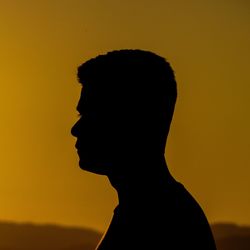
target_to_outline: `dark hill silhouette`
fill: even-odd
[[[223,223],[219,224],[216,224],[212,225],[212,229],[215,239],[218,250],[250,250],[250,227],[248,226],[239,226],[235,224],[230,224]]]
[[[55,225],[44,225],[25,223],[26,224],[6,222],[0,222],[0,250],[35,250],[33,249],[42,250],[94,250],[102,235],[102,233],[90,229],[75,227],[67,227]],[[250,226],[239,226],[235,224],[226,223],[216,224],[211,225],[212,230],[215,238],[218,250],[250,250]]]
[[[19,249],[28,250],[53,250],[93,250],[96,246],[101,237],[102,234],[96,231],[89,229],[73,227],[66,227],[55,225],[49,225],[25,224],[21,224],[6,222],[0,222],[0,250],[15,250]]]

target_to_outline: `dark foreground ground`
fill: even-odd
[[[84,228],[70,227],[66,227],[54,225],[21,224],[5,222],[0,222],[0,250],[53,250],[94,250],[102,235],[102,234],[96,231]],[[238,226],[235,224],[215,224],[211,226],[215,237],[218,250],[250,250],[250,226]]]

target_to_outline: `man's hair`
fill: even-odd
[[[164,117],[170,122],[171,122],[177,95],[177,90],[174,72],[170,65],[166,60],[166,59],[152,52],[136,49],[125,49],[121,50],[115,50],[103,55],[100,55],[87,61],[78,67],[78,81],[82,84],[84,88],[92,88],[109,97],[104,100],[115,98],[116,102],[120,104],[126,102],[126,108],[136,109],[137,105],[141,107],[139,109],[142,113],[144,108],[145,113]]]

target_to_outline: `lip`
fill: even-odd
[[[75,144],[75,148],[78,150],[79,150],[81,146],[79,145],[81,144],[79,140],[80,139],[78,139]]]

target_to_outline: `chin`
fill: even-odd
[[[82,170],[97,174],[102,175],[107,175],[108,173],[107,168],[102,166],[104,166],[104,164],[102,163],[100,163],[92,161],[82,160],[80,158],[79,165],[79,166]]]

